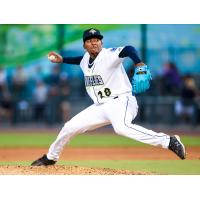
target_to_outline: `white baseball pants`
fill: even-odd
[[[136,117],[138,109],[136,98],[130,94],[131,95],[121,95],[117,98],[108,100],[106,103],[98,105],[93,104],[75,116],[69,121],[65,123],[59,134],[54,142],[50,147],[47,155],[48,159],[57,161],[62,150],[67,142],[68,143],[71,138],[77,134],[83,133],[89,130],[93,130],[100,127],[110,124],[112,124],[113,128],[116,133],[141,142],[156,146],[161,146],[164,148],[168,148],[169,143],[170,139],[170,136],[163,133],[158,133],[144,128],[135,124],[132,124],[132,120]]]

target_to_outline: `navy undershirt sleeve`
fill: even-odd
[[[136,49],[132,46],[125,46],[122,50],[119,55],[120,58],[128,57],[131,58],[134,63],[134,64],[138,64],[138,63],[142,62],[137,53]]]
[[[82,61],[83,56],[80,56],[76,57],[64,57],[63,59],[63,63],[69,64],[73,64],[80,65],[81,59]]]

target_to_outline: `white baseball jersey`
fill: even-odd
[[[123,58],[119,58],[119,54],[123,48],[124,47],[120,47],[116,48],[108,48],[110,49],[103,48],[94,61],[93,66],[89,69],[88,64],[90,56],[88,52],[86,53],[85,54],[80,64],[82,70],[84,74],[86,90],[89,96],[91,97],[95,104],[99,104],[104,103],[108,100],[117,96],[121,94],[130,93],[131,93],[132,89],[132,87],[125,70],[122,64]]]
[[[125,136],[138,141],[156,146],[160,145],[164,148],[168,147],[170,139],[169,135],[162,133],[157,133],[132,123],[133,119],[136,117],[138,110],[137,102],[135,96],[132,96],[132,87],[122,64],[123,58],[119,58],[119,54],[123,48],[117,48],[107,49],[103,48],[96,58],[91,68],[88,67],[90,57],[87,52],[81,59],[80,65],[85,77],[85,83],[87,92],[94,102],[94,104],[85,109],[72,118],[70,121],[66,122],[55,141],[50,147],[47,156],[48,159],[57,161],[62,150],[65,144],[69,142],[71,138],[77,134],[83,133],[89,130],[93,130],[100,127],[111,124],[117,134]]]

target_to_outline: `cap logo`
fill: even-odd
[[[93,34],[97,31],[93,29],[92,28],[89,32]]]

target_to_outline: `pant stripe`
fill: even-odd
[[[129,128],[135,130],[133,131],[137,131],[143,134],[148,135],[152,137],[152,136],[152,135],[144,132],[140,130],[138,130],[135,128],[131,127],[126,124],[126,116],[128,105],[129,99],[127,96],[127,101],[125,113],[124,120],[124,125]],[[162,137],[164,136],[162,135],[158,135],[157,134],[153,135],[153,136]],[[144,139],[143,138],[143,140],[144,140]]]

